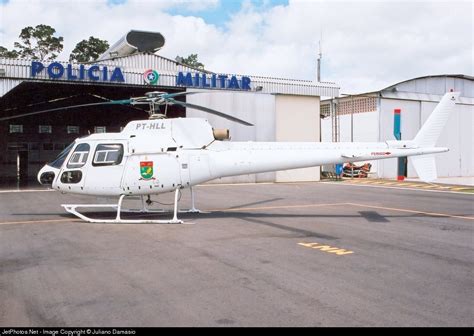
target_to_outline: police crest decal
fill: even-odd
[[[151,179],[153,176],[153,161],[141,161],[140,164],[140,173],[142,178],[145,179]]]

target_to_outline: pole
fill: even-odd
[[[400,141],[401,139],[401,109],[397,108],[398,109],[394,109],[394,128],[393,133],[396,140]],[[407,158],[405,157],[399,157],[397,160],[397,180],[402,181],[404,180],[405,174],[405,163]]]
[[[353,119],[354,107],[354,103],[353,96],[351,96],[351,142],[353,142]]]
[[[20,188],[20,152],[21,151],[17,150],[17,173],[16,171],[17,175],[17,190],[21,189]]]

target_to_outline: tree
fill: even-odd
[[[72,52],[69,57],[69,61],[75,60],[79,62],[89,62],[94,61],[109,48],[109,43],[105,40],[103,40],[90,36],[88,40],[85,39],[78,43]]]
[[[17,58],[19,55],[19,53],[15,50],[10,51],[6,48],[2,46],[0,46],[0,57],[9,58]]]
[[[198,55],[196,54],[192,54],[185,58],[178,56],[176,57],[176,61],[180,63],[184,64],[190,67],[202,70],[204,70],[204,64],[198,61]]]
[[[23,28],[19,36],[22,42],[23,43],[15,42],[14,46],[19,49],[19,54],[21,58],[29,58],[41,60],[54,60],[63,49],[63,37],[54,37],[56,30],[50,26],[41,24],[34,28],[30,26]]]

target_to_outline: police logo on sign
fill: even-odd
[[[150,69],[146,71],[145,71],[143,75],[144,79],[146,83],[152,85],[156,85],[158,81],[160,76],[158,72],[155,70]]]

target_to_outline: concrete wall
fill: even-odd
[[[320,99],[318,97],[283,95],[277,95],[275,107],[276,109],[276,140],[288,142],[292,141],[303,142],[320,142]],[[308,168],[283,171],[276,172],[276,182],[282,182],[311,181],[318,181],[320,178],[320,167],[312,167]]]

